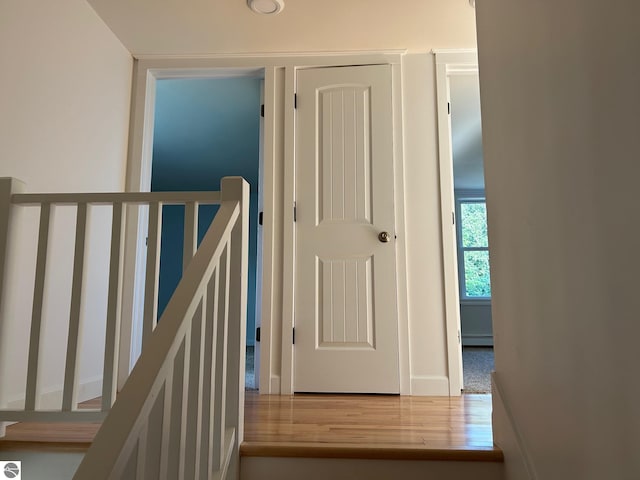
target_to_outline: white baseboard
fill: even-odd
[[[494,443],[503,450],[505,458],[505,473],[510,480],[537,480],[538,478],[525,442],[518,428],[515,420],[507,403],[496,372],[492,372],[492,399],[493,407],[492,418]]]
[[[449,396],[449,379],[445,376],[411,376],[411,395],[418,396]]]
[[[40,392],[39,398],[37,404],[39,409],[44,410],[59,410],[62,404],[63,388],[62,384],[47,388],[44,392]],[[101,396],[102,392],[102,376],[96,376],[81,382],[78,387],[78,401],[81,402]],[[24,408],[25,395],[10,399],[6,404],[6,408],[10,410],[19,410]]]
[[[422,396],[449,396],[449,381],[447,376],[411,376],[411,395]],[[270,392],[265,392],[261,389],[260,394],[281,394],[281,378],[277,375],[271,375],[270,380]]]
[[[265,393],[278,395],[281,394],[281,379],[279,375],[271,375],[270,380],[270,391],[268,392],[262,392],[262,391],[259,393]]]
[[[420,396],[449,396],[449,381],[447,376],[413,376],[411,379],[411,395]],[[270,380],[270,389],[267,393],[263,389],[259,389],[261,394],[273,394],[277,395],[281,394],[281,379],[279,375],[271,375]]]

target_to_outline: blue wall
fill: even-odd
[[[255,297],[258,175],[259,155],[260,79],[242,77],[217,79],[166,79],[157,81],[152,173],[152,191],[184,191],[219,190],[222,176],[243,176],[251,185],[247,343],[253,346],[255,330]],[[168,206],[164,208],[160,259],[159,314],[163,311],[181,277],[182,263],[184,207]],[[199,239],[204,235],[218,207],[200,207]]]

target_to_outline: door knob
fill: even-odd
[[[378,236],[379,241],[383,243],[386,243],[390,241],[391,237],[389,233],[385,231],[381,232],[380,232]]]

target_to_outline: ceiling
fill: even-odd
[[[86,0],[133,55],[183,55],[192,54],[290,52],[378,50],[406,49],[410,51],[428,51],[433,48],[467,48],[475,45],[475,13],[466,0],[285,0],[285,8],[280,14],[271,16],[255,14],[247,5],[246,0]]]
[[[477,74],[471,75],[466,74],[450,76],[451,120],[453,160],[454,168],[454,189],[484,189],[484,177],[480,101],[479,82]]]

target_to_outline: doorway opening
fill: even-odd
[[[458,278],[463,366],[463,392],[468,393],[490,393],[490,373],[493,369],[493,338],[491,316],[491,294],[486,201],[485,195],[479,82],[478,73],[470,73],[463,75],[449,75],[449,86],[451,113],[451,136],[456,223]]]
[[[246,388],[257,389],[254,361],[260,355],[254,355],[256,326],[260,324],[260,315],[262,246],[258,217],[262,202],[262,122],[261,111],[263,84],[262,75],[251,72],[247,74],[219,75],[203,78],[158,78],[155,84],[155,100],[153,116],[153,137],[150,170],[150,191],[216,191],[220,189],[220,180],[226,176],[242,176],[250,185],[249,228],[249,260],[248,279]],[[184,236],[184,206],[164,206],[162,216],[162,230],[158,292],[158,317],[159,319],[182,276],[183,264],[182,256]],[[203,205],[198,207],[198,243],[202,240],[218,209],[216,205]]]
[[[493,339],[491,313],[491,290],[483,159],[479,80],[476,51],[436,51],[436,73],[437,81],[441,200],[445,290],[451,392],[476,393],[491,393],[490,375],[493,368]]]

